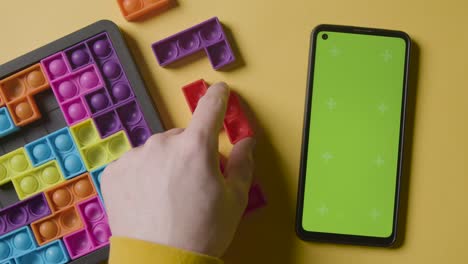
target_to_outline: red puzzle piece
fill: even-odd
[[[208,86],[206,82],[202,79],[201,79],[185,86],[182,89],[183,92],[186,100],[192,113],[194,112],[198,103],[198,102],[203,95],[207,92]]]
[[[239,97],[235,93],[231,91],[229,96],[227,109],[224,121],[224,128],[231,143],[235,144],[242,139],[248,137],[252,137],[254,134],[253,130],[249,122],[247,117],[241,107]],[[208,86],[206,82],[202,79],[187,85],[182,88],[183,93],[191,111],[194,112],[199,101],[202,96],[207,92]]]

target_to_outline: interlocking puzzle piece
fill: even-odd
[[[195,111],[196,107],[198,104],[198,102],[202,96],[206,94],[208,88],[208,84],[202,79],[197,81],[196,81],[183,87],[182,90],[187,103],[192,113]]]
[[[108,220],[103,205],[98,197],[94,197],[77,204],[78,210],[85,224],[85,228],[63,238],[66,247],[72,259],[75,259],[97,249],[109,244],[109,239],[111,235],[111,231],[109,227]]]
[[[110,110],[95,116],[94,117],[94,122],[97,129],[99,133],[101,138],[105,138],[123,129],[123,127],[117,114],[115,110],[116,109],[110,109]]]
[[[105,168],[106,168],[106,165],[95,170],[90,172],[90,174],[97,192],[98,192],[100,198],[104,206],[104,202],[101,190],[101,178]]]
[[[8,182],[15,177],[27,171],[32,168],[31,162],[27,156],[24,148],[20,148],[15,150],[0,157],[0,186]]]
[[[94,62],[89,49],[87,45],[82,42],[80,43],[65,50],[64,50],[63,54],[65,59],[66,59],[71,71],[75,71],[81,68],[93,63]]]
[[[35,194],[41,192],[46,189],[65,180],[62,174],[56,161],[52,160],[40,166],[27,171],[13,178],[12,181],[15,189],[20,200],[22,200]]]
[[[170,0],[117,0],[120,9],[122,14],[126,20],[131,21],[137,20],[146,16],[151,13],[158,12],[162,11],[166,9],[170,6]]]
[[[17,257],[26,253],[36,248],[37,247],[36,242],[32,233],[28,226],[25,226],[12,232],[4,235],[0,239],[0,261],[6,261],[7,259],[11,259]]]
[[[69,128],[66,127],[55,132],[47,136],[47,140],[51,147],[52,151],[57,158],[57,161],[66,180],[83,173],[86,170],[83,161],[75,144],[70,133]]]
[[[4,234],[31,223],[46,216],[50,215],[51,212],[45,197],[42,193],[26,200],[21,201],[3,209],[0,212],[0,235]]]
[[[224,120],[224,128],[231,143],[234,144],[243,139],[249,137],[253,137],[254,133],[252,128],[247,117],[241,107],[240,101],[238,97],[235,93],[231,91],[229,97],[228,101],[227,108]]]
[[[44,137],[37,140],[27,144],[24,147],[31,161],[33,166],[36,167],[41,165],[56,158],[46,137]]]
[[[33,98],[34,95],[49,88],[49,84],[45,77],[41,68],[40,64],[36,64],[28,68],[10,76],[0,81],[0,97],[2,98],[2,102],[6,103],[12,118],[16,126],[24,126],[41,118],[41,114]]]
[[[23,126],[33,122],[41,118],[41,114],[34,99],[30,96],[25,96],[27,97],[22,97],[18,99],[6,104],[12,116],[14,123],[18,126]]]
[[[70,66],[68,64],[65,59],[65,56],[63,52],[59,52],[46,58],[42,60],[41,59],[41,64],[44,70],[45,74],[50,82],[60,77],[67,75],[71,72]]]
[[[15,124],[12,119],[10,114],[7,108],[6,107],[2,107],[1,109],[0,107],[0,138],[10,134],[13,133],[19,129]]]
[[[68,124],[71,125],[83,120],[90,116],[89,112],[81,95],[88,93],[104,86],[104,82],[101,78],[97,68],[95,65],[89,65],[69,74],[63,76],[51,82],[52,89],[59,103]]]
[[[118,103],[134,97],[134,93],[130,86],[128,79],[123,69],[119,59],[106,32],[86,41],[86,44],[89,48],[94,59],[105,82],[108,93],[111,97],[113,103],[116,104]]]
[[[72,205],[54,213],[48,217],[44,218],[32,223],[31,227],[35,237],[39,245],[43,245],[51,241],[61,238],[66,235],[78,230],[84,227],[83,222],[79,215],[76,207]]]
[[[120,131],[104,139],[93,145],[87,146],[79,150],[84,160],[86,167],[89,171],[96,169],[113,161],[117,159],[126,152],[131,149],[130,143],[124,131]]]
[[[124,131],[120,131],[104,139],[100,139],[96,128],[91,119],[90,119],[71,127],[71,133],[77,144],[82,158],[88,171],[91,171],[111,162],[119,157],[131,148],[130,143]]]
[[[136,100],[132,100],[118,106],[116,109],[120,122],[123,126],[128,136],[133,147],[137,147],[143,145],[152,134],[150,129],[145,119],[142,111],[140,106]]]
[[[248,137],[252,137],[254,134],[253,130],[246,115],[242,109],[238,96],[232,91],[231,91],[228,99],[227,108],[224,120],[224,128],[231,143],[235,144],[242,139]],[[182,91],[191,111],[194,112],[200,98],[206,93],[208,86],[206,82],[202,79],[190,84],[183,87]]]
[[[152,48],[158,62],[161,66],[165,66],[197,52],[204,49],[214,69],[217,70],[235,61],[235,56],[230,44],[227,39],[226,35],[218,18],[215,17],[208,20],[160,41],[153,43]]]
[[[88,119],[86,120],[71,127],[70,126],[70,131],[74,140],[78,146],[79,149],[92,145],[100,141],[101,140],[99,137],[97,129],[92,119]]]
[[[38,248],[26,254],[15,259],[17,263],[52,264],[63,264],[69,262],[69,257],[65,248],[61,240],[57,240]]]
[[[96,195],[96,190],[93,185],[91,178],[88,173],[86,173],[70,180],[66,181],[44,192],[52,212],[56,212],[64,208],[75,204],[81,201]]]
[[[108,92],[106,88],[101,88],[89,93],[84,96],[84,100],[89,111],[92,115],[95,115],[107,110],[108,109],[113,105],[112,101]]]
[[[49,88],[49,84],[46,79],[41,68],[40,64],[36,64],[28,68],[10,76],[0,81],[0,93],[6,104],[27,95],[34,95]]]

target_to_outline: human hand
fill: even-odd
[[[118,160],[108,165],[102,176],[102,190],[113,235],[138,239],[179,248],[216,257],[222,256],[230,244],[246,207],[253,173],[253,152],[256,141],[252,138],[246,138],[234,145],[225,169],[225,179],[220,170],[218,146],[218,134],[222,127],[229,93],[227,86],[223,83],[217,83],[210,87],[205,95],[200,100],[189,125],[186,129],[176,128],[149,138],[145,145],[131,150]]]

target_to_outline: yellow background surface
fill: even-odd
[[[140,23],[127,23],[121,15],[115,0],[0,1],[0,64],[101,19],[110,19],[120,26],[148,87],[168,128],[185,126],[191,117],[180,90],[181,86],[202,77],[211,82],[224,80],[241,94],[252,109],[262,130],[258,145],[256,175],[264,188],[270,206],[249,216],[242,222],[239,232],[225,258],[227,263],[412,263],[468,263],[468,154],[468,53],[467,13],[468,3],[464,0],[385,0],[306,0],[298,1],[236,0],[180,0],[175,8]],[[410,137],[404,177],[409,178],[408,210],[404,244],[398,249],[388,249],[301,242],[294,234],[294,220],[307,66],[309,32],[319,23],[328,23],[399,29],[409,33],[417,45],[419,52],[412,69],[413,79],[410,93],[415,100],[410,100],[414,106]],[[229,72],[215,72],[206,57],[194,60],[181,67],[167,69],[159,67],[150,49],[151,43],[216,15],[231,31],[245,65]],[[228,149],[226,139],[222,137],[224,149]]]

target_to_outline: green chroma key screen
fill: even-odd
[[[302,223],[304,231],[378,237],[388,237],[392,234],[399,152],[400,128],[404,82],[406,44],[404,39],[395,37],[322,31],[317,35],[314,66],[311,110]],[[327,34],[328,38],[324,39],[323,34]]]

